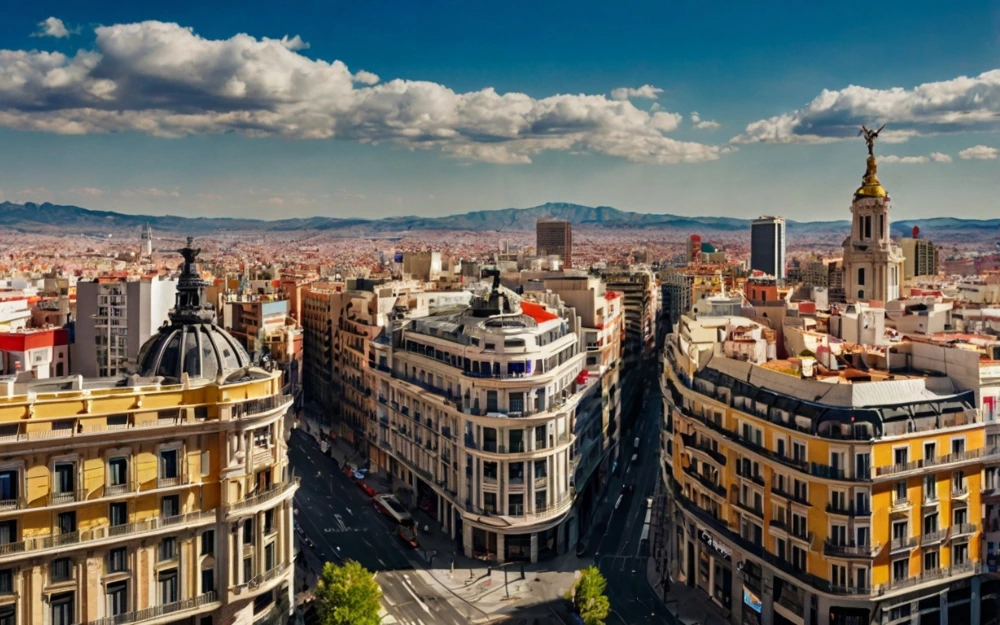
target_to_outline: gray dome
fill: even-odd
[[[161,376],[169,380],[180,380],[183,373],[187,373],[190,378],[215,380],[221,373],[225,378],[235,371],[246,368],[252,364],[251,358],[245,349],[226,331],[211,323],[176,325],[163,326],[158,334],[150,338],[141,349],[138,358],[138,374],[143,377]]]
[[[220,375],[227,378],[234,372],[248,367],[253,363],[245,349],[228,333],[216,325],[215,310],[207,304],[204,290],[207,284],[201,277],[196,259],[201,249],[192,249],[193,239],[188,237],[186,247],[178,251],[185,259],[178,282],[175,307],[169,312],[169,323],[164,326],[142,346],[138,358],[138,374],[143,377],[161,376],[169,381],[179,381],[186,372],[190,379],[216,380]]]

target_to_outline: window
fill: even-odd
[[[831,567],[831,585],[838,587],[848,587],[847,567],[842,565],[834,564]]]
[[[925,572],[932,571],[939,568],[939,554],[937,550],[932,551],[928,551],[924,553],[923,562],[923,571]]]
[[[277,530],[274,524],[274,510],[266,510],[263,515],[264,525],[263,531],[264,535],[269,535]]]
[[[953,525],[961,525],[967,523],[968,519],[968,513],[967,508],[955,508],[953,512],[953,519],[954,517]]]
[[[56,463],[54,467],[54,492],[58,494],[73,494],[75,487],[75,463]]]
[[[936,458],[936,442],[928,442],[924,444],[924,460]]]
[[[116,502],[109,504],[109,517],[111,526],[120,526],[128,524],[128,502]]]
[[[512,516],[520,516],[524,514],[524,495],[519,493],[517,494],[510,494],[508,500],[508,514]]]
[[[252,557],[246,557],[243,561],[243,578],[244,582],[248,582],[253,576],[253,562]]]
[[[253,544],[254,540],[254,528],[253,517],[245,519],[243,526],[243,540],[244,544]]]
[[[928,515],[924,517],[923,522],[923,532],[925,535],[933,533],[938,530],[938,513],[934,513]]]
[[[57,520],[58,530],[61,535],[70,534],[76,531],[76,511],[70,511],[66,512],[58,513]]]
[[[17,542],[17,520],[0,521],[0,546]]]
[[[805,550],[793,545],[792,548],[792,564],[794,568],[802,571],[806,570],[806,559],[807,555]]]
[[[177,557],[177,541],[175,537],[165,537],[161,542],[159,548],[159,560],[160,562],[172,560]]]
[[[495,462],[485,461],[487,462],[483,462],[484,478],[493,481],[497,480],[497,463]]]
[[[494,515],[497,511],[497,494],[490,492],[483,492],[483,506],[485,511]]]
[[[169,570],[160,572],[158,576],[158,584],[159,604],[173,603],[179,600],[178,587],[178,576],[177,569],[171,569]]]
[[[109,476],[108,481],[109,486],[118,486],[127,487],[128,477],[128,462],[126,457],[116,457],[110,459],[108,465]]]
[[[925,500],[933,500],[937,499],[936,479],[936,475],[930,474],[925,477],[924,484],[924,496]]]
[[[201,453],[200,470],[201,468],[201,476],[204,477],[209,475],[211,471],[210,452],[209,450],[206,450]]]
[[[966,563],[968,560],[968,543],[961,543],[953,546],[952,551],[952,565],[960,565]]]
[[[892,523],[892,538],[894,542],[903,542],[909,539],[908,521],[897,521]]]
[[[868,589],[869,585],[868,578],[868,569],[864,567],[859,567],[856,571],[855,577],[856,581],[856,587],[863,590]]]
[[[16,614],[16,603],[11,603],[0,607],[0,625],[17,625]],[[61,362],[59,366],[61,367]]]
[[[172,517],[180,514],[180,503],[179,495],[163,496],[161,502],[161,517]]]
[[[60,558],[52,561],[50,565],[50,582],[55,583],[62,582],[71,580],[73,576],[73,564],[71,558]]]
[[[159,479],[174,479],[179,477],[178,468],[178,450],[174,449],[160,451],[159,474]]]
[[[76,622],[75,615],[75,596],[73,592],[69,592],[56,595],[52,595],[50,601],[50,625],[70,625]]]
[[[847,545],[847,525],[835,524],[831,526],[830,542],[834,545]]]
[[[127,557],[127,548],[123,547],[120,547],[109,550],[108,555],[108,573],[115,573],[126,572],[128,564]]]
[[[951,440],[951,454],[960,454],[964,453],[965,449],[965,438],[957,438]]]
[[[210,568],[206,568],[201,570],[201,592],[206,593],[215,590],[214,577],[214,569]]]
[[[107,585],[106,593],[107,601],[107,616],[119,616],[128,613],[128,586],[127,581],[121,581],[119,582],[111,583]]]
[[[16,505],[19,498],[20,485],[19,472],[16,470],[5,470],[0,472],[0,506],[6,507],[12,504]]]
[[[215,543],[215,530],[206,530],[201,536],[201,555],[214,555]]]
[[[893,450],[894,460],[894,464],[899,465],[908,464],[908,448],[902,447]]]
[[[536,512],[541,511],[545,509],[547,505],[547,490],[536,490],[534,494],[534,503]]]
[[[865,285],[865,268],[861,267],[862,268],[858,268],[858,276],[857,283],[860,287]]]
[[[275,547],[274,543],[269,543],[265,548],[265,571],[271,571],[275,566]]]
[[[909,561],[906,557],[892,562],[892,577],[893,581],[901,581],[907,579],[909,576],[908,570],[909,566]]]
[[[907,484],[905,480],[900,481],[896,482],[894,492],[894,502],[898,501],[903,502],[907,501]]]
[[[13,593],[13,569],[2,569],[0,572],[0,595],[8,595]]]

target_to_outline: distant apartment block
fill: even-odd
[[[543,257],[551,255],[555,255],[562,259],[566,267],[572,267],[572,240],[571,223],[563,220],[541,220],[536,223],[536,252],[538,256]]]
[[[786,222],[784,217],[764,216],[754,220],[751,225],[751,270],[760,271],[782,282],[786,277],[786,260],[785,256],[786,242]]]

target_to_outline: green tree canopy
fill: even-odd
[[[356,561],[348,561],[342,565],[326,562],[315,593],[321,625],[378,625],[380,621],[379,613],[382,591],[375,579],[373,574]]]
[[[576,581],[572,589],[572,602],[576,610],[583,619],[586,625],[603,625],[610,611],[610,603],[605,593],[607,581],[596,566],[589,566],[581,571],[581,575]]]

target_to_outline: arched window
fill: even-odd
[[[858,269],[857,285],[861,286],[865,285],[865,269],[866,268],[862,267]]]
[[[859,289],[858,294],[858,298],[860,299],[864,299],[865,295],[864,296],[864,291],[863,289]]]

